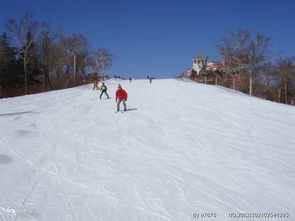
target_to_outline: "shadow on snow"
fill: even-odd
[[[0,114],[0,118],[2,116],[12,116],[26,114],[32,113],[32,111],[25,111],[27,112],[22,112],[10,113]]]

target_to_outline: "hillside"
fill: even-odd
[[[117,221],[197,220],[197,214],[210,213],[217,216],[214,220],[236,220],[228,217],[230,213],[279,213],[289,213],[289,219],[275,218],[270,220],[293,220],[295,208],[295,172],[295,107],[270,102],[220,87],[173,80],[155,80],[152,85],[146,80],[137,80],[132,83],[125,81],[120,82],[123,88],[127,90],[129,97],[127,103],[129,111],[116,113],[114,94],[119,82],[112,80],[106,82],[111,99],[99,99],[99,92],[91,89],[91,85],[39,94],[0,100],[0,220],[26,220],[25,214],[18,210],[28,211],[31,220],[90,220]],[[33,214],[27,210],[35,210]]]

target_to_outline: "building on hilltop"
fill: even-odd
[[[231,62],[231,64],[227,64],[224,62],[216,62],[213,60],[208,60],[208,57],[205,58],[201,56],[198,56],[192,59],[192,68],[185,69],[179,77],[184,78],[190,79],[196,81],[200,83],[220,85],[242,91],[244,90],[246,85],[243,85],[242,74],[244,72],[243,68],[239,67],[235,62]]]

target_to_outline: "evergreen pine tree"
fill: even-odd
[[[6,33],[3,33],[0,37],[0,85],[3,86],[15,86],[23,84],[23,74],[21,66],[18,64],[17,59],[17,52],[16,48],[10,46],[9,38],[8,38]]]

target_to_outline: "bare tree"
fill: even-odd
[[[58,36],[58,32],[54,31],[51,31],[50,25],[48,23],[44,22],[43,22],[41,26],[41,31],[38,41],[39,39],[39,48],[41,56],[42,64],[42,70],[44,77],[45,84],[46,88],[52,89],[52,86],[50,80],[49,73],[50,69],[49,62],[49,51],[50,53],[52,43],[56,40]]]
[[[256,33],[255,37],[252,40],[249,30],[245,29],[241,29],[236,32],[229,32],[226,37],[222,38],[221,43],[216,46],[220,55],[224,60],[228,68],[231,69],[233,65],[239,69],[246,70],[249,77],[249,95],[253,95],[253,86],[254,72],[258,70],[269,58],[269,47],[270,37],[267,37],[260,33]]]
[[[89,55],[89,54],[88,50],[84,50],[84,51],[77,55],[76,63],[78,72],[79,72],[81,77],[84,79],[85,79],[86,75],[86,69],[89,65],[90,66],[88,57]]]
[[[284,101],[287,105],[288,103],[288,94],[292,92],[289,91],[294,87],[295,73],[295,62],[294,64],[295,59],[293,58],[288,58],[282,59],[281,57],[276,63],[276,68],[275,73],[278,79],[278,83],[283,87],[284,97]]]
[[[37,36],[37,32],[38,24],[37,22],[32,20],[32,13],[28,12],[26,12],[23,18],[18,21],[12,18],[8,18],[6,25],[8,32],[12,37],[17,45],[20,47],[18,48],[23,48],[23,54],[21,57],[22,61],[23,59],[24,78],[25,94],[27,94],[27,89],[28,71],[27,66],[29,58],[29,50],[35,40]],[[27,37],[27,36],[29,32],[31,37],[29,40]]]
[[[67,52],[69,57],[73,62],[73,73],[75,79],[76,77],[77,63],[77,59],[78,55],[80,55],[86,53],[87,50],[88,52],[87,45],[87,40],[85,36],[80,34],[81,35],[75,35],[75,34],[69,37],[65,37],[61,39],[61,43],[63,44],[65,49]]]
[[[99,49],[91,52],[90,65],[94,71],[98,73],[104,80],[105,75],[104,71],[110,67],[111,67],[113,60],[116,57],[106,49]]]
[[[58,82],[59,82],[61,77],[64,73],[64,71],[68,58],[68,54],[61,43],[53,43],[48,53],[48,64],[50,68],[50,75],[55,75],[52,77],[57,78]]]
[[[238,53],[237,50],[237,41],[236,34],[229,31],[228,36],[227,36],[221,39],[221,43],[218,45],[216,45],[216,47],[223,62],[224,62],[224,66],[223,71],[225,74],[229,74],[236,73],[241,70],[242,70],[244,66],[242,63],[238,63],[236,57]]]

